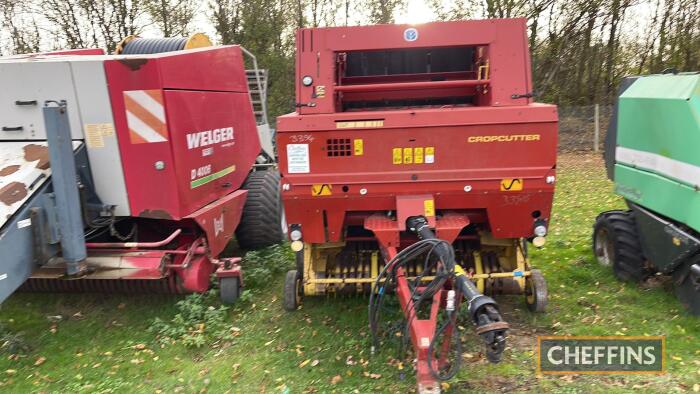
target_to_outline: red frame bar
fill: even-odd
[[[485,86],[490,84],[490,80],[485,79],[483,80],[461,80],[439,81],[406,82],[394,83],[383,83],[356,85],[344,85],[336,86],[335,89],[338,92],[362,92],[383,91],[431,89]]]
[[[155,248],[163,246],[173,241],[176,237],[180,235],[182,231],[181,229],[177,229],[169,236],[165,239],[160,241],[154,242],[133,242],[111,243],[86,243],[86,247],[94,249],[97,248]]]

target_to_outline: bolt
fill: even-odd
[[[154,164],[155,169],[161,171],[159,170],[163,170],[165,168],[165,164],[164,161],[156,161]]]

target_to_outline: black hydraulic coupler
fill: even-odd
[[[501,355],[505,347],[506,332],[509,326],[501,317],[496,302],[490,297],[483,295],[468,277],[463,269],[455,263],[451,246],[445,242],[436,245],[434,250],[437,258],[442,262],[444,267],[452,275],[454,288],[463,295],[468,304],[469,314],[476,327],[476,331],[484,340],[488,349],[486,353],[488,360],[495,363],[501,361]],[[422,216],[415,216],[407,219],[407,228],[422,240],[429,239],[438,239],[429,227],[427,219]]]

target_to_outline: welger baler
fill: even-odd
[[[369,322],[378,346],[388,294],[397,294],[405,326],[402,338],[410,339],[416,352],[419,391],[439,391],[437,380],[453,377],[459,362],[459,335],[454,335],[460,302],[467,303],[468,314],[488,346],[487,357],[497,362],[504,348],[507,325],[500,316],[496,303],[484,294],[525,294],[529,309],[543,311],[547,300],[546,284],[540,272],[531,268],[527,258],[527,243],[542,246],[548,229],[555,181],[557,130],[557,107],[534,103],[525,19],[510,19],[401,25],[303,29],[297,32],[296,112],[278,118],[278,143],[284,203],[293,247],[297,252],[297,269],[287,274],[284,305],[294,311],[305,296],[354,292],[370,293]]]
[[[103,55],[99,49],[0,58],[0,227],[0,301],[29,279],[23,288],[38,291],[60,291],[64,290],[201,292],[209,288],[211,274],[216,273],[220,280],[224,301],[234,301],[241,285],[239,259],[219,257],[237,229],[242,246],[259,246],[281,239],[280,206],[267,202],[279,200],[279,175],[272,167],[263,165],[273,157],[260,148],[271,141],[261,143],[248,87],[249,83],[240,46],[207,47],[185,50],[192,40],[180,39],[131,39],[121,55]],[[249,241],[248,233],[266,233],[265,238]]]

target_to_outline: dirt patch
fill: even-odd
[[[7,176],[12,174],[19,170],[20,166],[18,165],[10,165],[0,169],[0,176]]]
[[[35,167],[44,170],[48,169],[50,167],[49,160],[49,154],[47,146],[32,144],[24,146],[24,159],[29,162],[33,162],[39,160]]]
[[[25,184],[18,182],[12,182],[1,188],[0,189],[0,202],[4,203],[5,205],[9,206],[21,200],[27,196],[27,189]]]

